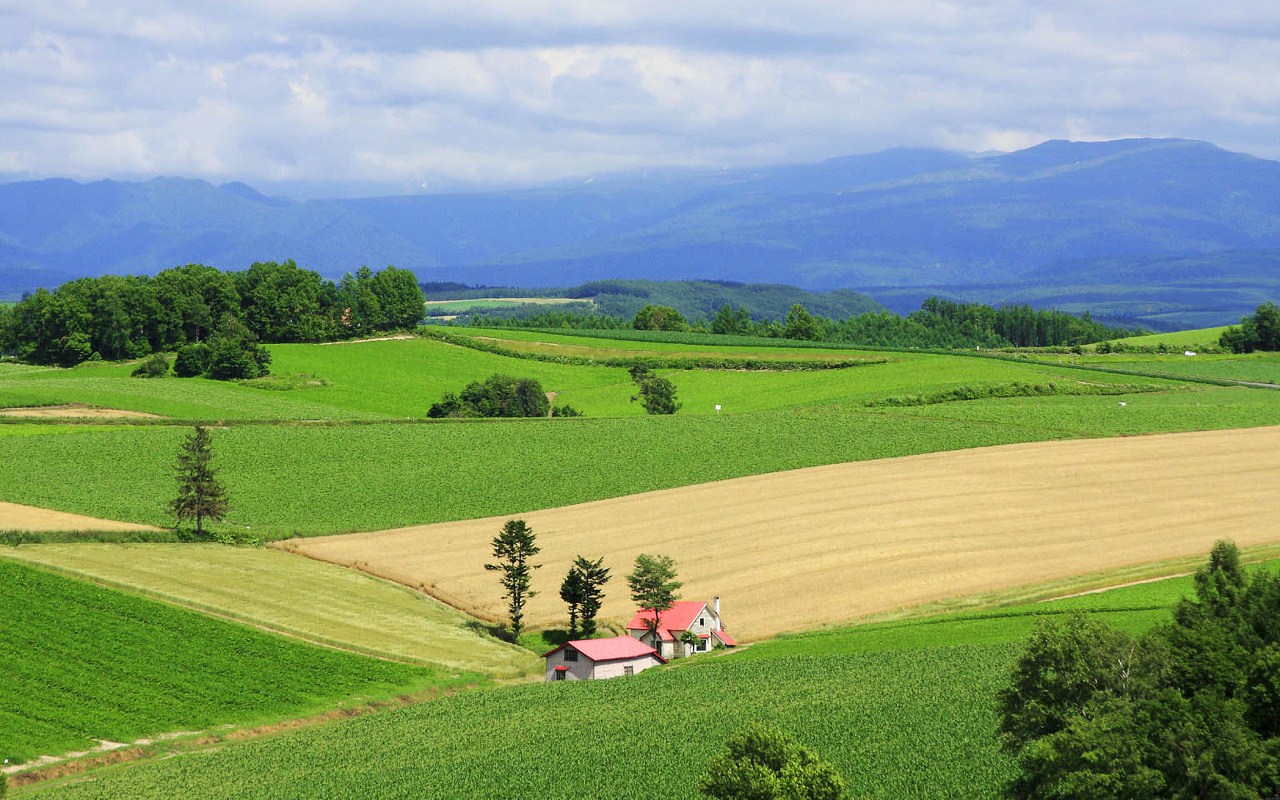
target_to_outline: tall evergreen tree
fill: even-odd
[[[204,538],[204,520],[221,521],[230,507],[224,489],[217,479],[211,461],[212,455],[210,434],[204,426],[195,426],[193,433],[184,440],[177,457],[176,468],[179,487],[178,496],[169,504],[180,525],[183,520],[195,520],[197,538]]]
[[[602,605],[604,597],[603,586],[610,578],[610,569],[603,566],[603,556],[593,561],[578,555],[565,578],[560,590],[561,599],[568,605],[570,617],[570,637],[592,638],[596,631],[595,619]]]
[[[523,520],[510,520],[505,523],[501,533],[492,540],[492,554],[497,563],[485,564],[485,570],[500,572],[500,581],[508,604],[512,639],[518,639],[523,629],[523,609],[526,601],[538,594],[530,588],[532,571],[542,565],[529,563],[531,558],[540,552],[534,533]]]

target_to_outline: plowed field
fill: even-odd
[[[1205,552],[1217,538],[1232,538],[1242,547],[1280,540],[1280,427],[1024,444],[829,466],[749,477],[523,514],[542,548],[526,619],[530,625],[564,625],[565,613],[558,587],[574,555],[604,556],[615,573],[601,617],[624,621],[632,610],[623,576],[638,552],[671,555],[677,560],[686,600],[720,595],[728,629],[746,639],[849,620],[870,613]],[[497,578],[482,567],[490,558],[490,542],[507,516],[360,534],[289,541],[283,547],[320,559],[356,567],[424,590],[471,613],[497,620],[505,613]]]

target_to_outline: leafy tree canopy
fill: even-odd
[[[699,789],[704,796],[724,800],[839,800],[848,796],[846,784],[834,767],[783,732],[753,724],[733,735],[727,742],[726,751],[713,760],[699,780]]]

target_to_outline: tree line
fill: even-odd
[[[107,276],[74,280],[51,291],[40,289],[10,307],[0,307],[0,351],[33,364],[69,366],[91,359],[115,360],[139,358],[158,352],[170,352],[192,343],[205,343],[222,330],[227,341],[248,339],[264,342],[315,342],[349,338],[419,324],[423,315],[423,294],[412,271],[389,267],[376,272],[364,266],[335,283],[290,261],[259,262],[238,273],[196,264],[167,269],[154,276]]]
[[[475,326],[582,329],[625,329],[689,332],[788,339],[872,346],[933,349],[1073,346],[1138,335],[1142,330],[1107,325],[1093,320],[1087,312],[1079,316],[1056,310],[1038,310],[1025,305],[988,306],[984,304],[955,302],[932,297],[923,302],[920,309],[904,317],[885,311],[861,313],[839,320],[811,314],[802,304],[793,304],[782,320],[759,318],[744,306],[723,305],[711,318],[691,322],[676,309],[668,306],[646,305],[629,320],[600,315],[555,311],[506,315],[494,311],[475,316],[471,323]]]

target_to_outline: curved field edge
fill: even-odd
[[[1216,538],[1233,538],[1242,546],[1270,544],[1280,537],[1264,520],[1280,520],[1280,427],[1027,444],[820,467],[735,479],[521,514],[538,536],[542,571],[533,578],[539,593],[524,608],[527,625],[558,625],[565,614],[552,587],[577,555],[602,556],[620,572],[641,552],[659,552],[676,558],[687,599],[723,598],[726,623],[735,636],[752,639],[921,604],[1206,552]],[[490,543],[506,516],[370,533],[291,540],[283,548],[422,588],[482,619],[501,620],[506,610],[497,582],[484,570]],[[612,589],[601,611],[602,620],[625,621],[633,610],[619,589]]]
[[[266,539],[366,530],[519,513],[661,489],[814,466],[1032,441],[1273,425],[1280,422],[1280,391],[1211,388],[1117,397],[1070,396],[1006,398],[900,408],[869,408],[823,405],[757,413],[691,416],[487,421],[478,423],[317,426],[241,425],[213,431],[214,460],[233,504],[224,525]],[[175,492],[173,457],[186,430],[179,427],[0,425],[0,463],[41,465],[39,470],[0,470],[0,500],[88,515],[162,526],[173,525],[166,506]]]
[[[213,616],[217,616],[323,646],[450,671],[461,671],[501,678],[517,677],[537,667],[536,660],[526,651],[489,637],[468,617],[420,593],[354,571],[291,556],[272,550],[196,544],[88,544],[25,545],[0,549],[0,565],[7,558]]]
[[[7,676],[0,689],[0,755],[8,761],[27,761],[39,755],[91,748],[97,740],[130,741],[141,736],[293,717],[478,678],[362,657],[300,643],[10,561],[0,560],[0,606],[17,611],[6,616],[4,637],[0,637],[0,670]]]

